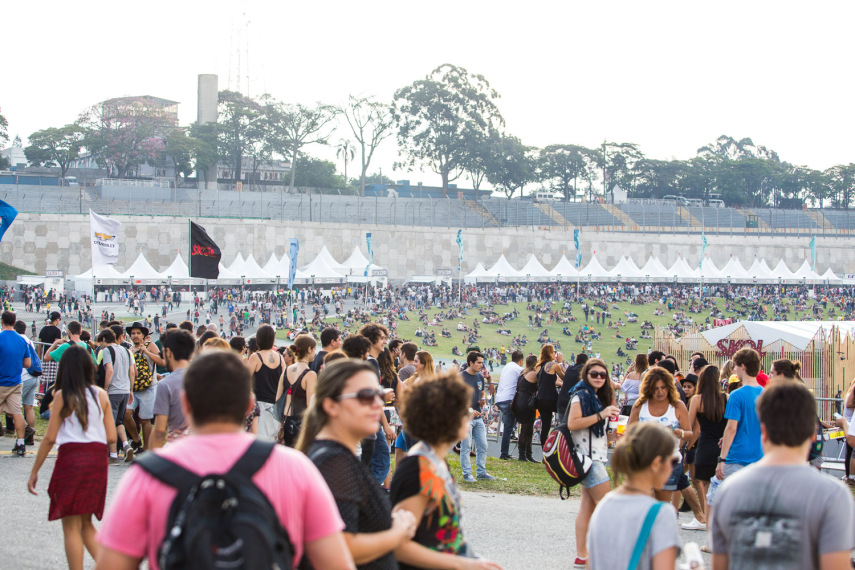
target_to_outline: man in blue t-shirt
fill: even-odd
[[[482,414],[482,407],[485,401],[484,392],[485,379],[481,372],[484,362],[484,356],[480,352],[472,351],[467,354],[467,367],[461,373],[463,380],[473,388],[471,407],[473,411],[470,436],[462,441],[460,447],[460,460],[464,482],[475,482],[479,480],[493,480],[497,478],[486,472],[487,442],[486,426]],[[476,454],[476,473],[477,479],[472,475],[470,453],[473,442]]]
[[[760,371],[760,356],[753,348],[742,348],[733,357],[733,371],[744,385],[731,394],[728,400],[724,417],[728,420],[723,437],[716,475],[721,481],[747,466],[760,460],[763,456],[760,426],[755,404],[763,389],[758,383],[756,378]]]
[[[5,413],[13,417],[17,439],[12,453],[21,456],[26,455],[25,438],[25,423],[22,413],[22,370],[31,366],[28,343],[14,329],[16,318],[15,312],[6,310],[0,317],[2,328],[0,332],[0,413]]]

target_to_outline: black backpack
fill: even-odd
[[[103,356],[101,362],[97,364],[94,379],[96,385],[102,389],[105,387],[106,375],[106,365],[103,361]],[[115,354],[115,349],[111,346],[107,346],[106,349],[110,352],[111,358],[111,362],[114,368],[114,376],[115,374],[115,367],[116,363]],[[97,356],[105,349],[100,347],[95,353],[96,359],[97,361]]]
[[[254,441],[245,453],[227,473],[199,476],[157,454],[149,453],[133,462],[164,484],[178,489],[178,493],[171,506],[164,540],[158,550],[158,562],[162,570],[185,569],[287,569],[293,566],[294,551],[287,532],[282,526],[275,510],[265,495],[252,481],[252,476],[265,464],[275,445],[271,442]]]

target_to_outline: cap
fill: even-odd
[[[733,374],[729,377],[728,382],[730,384],[740,382],[740,381],[737,375],[735,374]]]

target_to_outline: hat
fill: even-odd
[[[762,371],[760,371],[757,376],[757,380],[758,384],[762,387],[765,387],[769,381],[769,377]]]
[[[54,311],[50,313],[49,318],[49,322],[53,322],[61,319],[61,315],[58,311]]]
[[[140,329],[145,337],[149,335],[149,329],[144,326],[141,322],[138,321],[125,328],[126,331],[129,337],[133,329]]]
[[[733,374],[729,377],[728,382],[730,384],[740,382],[740,381],[737,375],[735,374]]]
[[[206,328],[211,331],[217,332],[217,325],[213,323],[209,323]]]
[[[709,365],[709,363],[704,357],[700,357],[696,359],[692,362],[692,364],[693,368],[699,370],[708,365]]]
[[[689,374],[684,378],[682,379],[681,383],[688,382],[692,383],[696,387],[698,383],[698,376],[694,374]]]

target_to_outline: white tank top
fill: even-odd
[[[94,389],[86,389],[86,399],[88,406],[88,429],[84,432],[81,426],[76,413],[73,413],[62,421],[57,436],[57,445],[68,443],[107,443],[103,411],[96,396],[98,392]]]
[[[639,422],[657,422],[671,430],[679,428],[679,421],[676,415],[676,410],[674,406],[670,404],[665,414],[661,416],[653,416],[650,412],[648,406],[648,401],[645,401],[641,407],[639,415]]]

